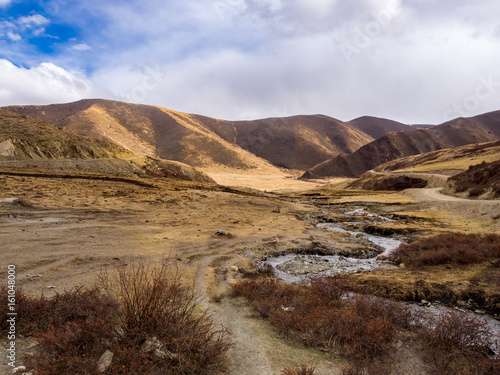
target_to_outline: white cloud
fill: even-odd
[[[58,102],[65,102],[77,100],[92,96],[91,86],[87,79],[76,73],[70,72],[62,68],[51,63],[41,63],[40,65],[29,68],[20,68],[5,59],[0,59],[0,80],[2,84],[0,91],[0,105],[32,104],[48,104]]]
[[[4,7],[10,5],[10,3],[13,1],[11,0],[0,0],[0,7]]]
[[[80,44],[75,45],[70,48],[77,51],[88,51],[92,50],[92,47],[84,43],[80,43]]]
[[[18,41],[22,39],[22,37],[18,34],[11,31],[8,31],[7,34],[6,34],[9,39],[13,41]]]
[[[307,113],[322,113],[345,120],[367,114],[387,117],[406,122],[441,122],[444,111],[467,100],[482,79],[492,76],[495,83],[500,81],[499,22],[500,2],[496,0],[457,0],[450,2],[431,0],[215,0],[211,1],[137,0],[118,2],[108,0],[66,1],[51,14],[56,23],[66,23],[81,31],[77,38],[62,45],[49,59],[59,66],[84,67],[92,72],[87,78],[73,75],[87,87],[76,92],[97,94],[102,97],[164,106],[183,111],[230,119],[236,119]],[[46,25],[49,20],[32,15],[11,21],[25,28],[0,23],[0,34],[10,31],[23,36]],[[486,99],[480,102],[474,114],[499,109],[500,87]],[[77,96],[72,84],[58,86],[61,100],[68,101]],[[19,103],[30,102],[30,90],[19,88],[16,93]],[[349,43],[357,49],[348,62],[342,51],[342,43]],[[40,75],[41,65],[18,73],[25,78]],[[97,20],[87,18],[91,8]],[[18,55],[12,54],[8,58],[20,62]],[[49,61],[38,55],[34,61]],[[25,60],[32,61],[31,50]],[[103,26],[95,33],[95,24]],[[6,96],[0,96],[2,106]],[[29,88],[29,80],[22,83]]]
[[[21,26],[23,26],[29,28],[34,26],[38,26],[45,25],[51,22],[50,21],[50,20],[39,14],[34,15],[19,17],[16,22]]]

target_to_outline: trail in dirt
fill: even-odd
[[[468,199],[446,195],[441,192],[442,188],[436,188],[432,189],[408,189],[402,193],[418,202],[421,202],[428,209],[439,211],[448,211],[456,220],[455,230],[471,230],[481,232],[500,232],[500,200],[478,200]]]
[[[231,332],[231,340],[234,345],[229,351],[231,375],[269,375],[273,374],[269,360],[266,354],[266,349],[267,345],[263,338],[259,335],[259,330],[255,328],[257,322],[251,318],[249,308],[244,301],[226,298],[222,303],[212,303],[206,298],[203,303],[217,324],[221,324]],[[200,261],[196,283],[203,295],[207,295],[206,275],[208,270],[209,264],[216,258],[215,257],[205,257]]]
[[[409,189],[406,191],[406,195],[410,195],[412,198],[423,201],[432,201],[455,202],[459,202],[466,203],[472,205],[485,204],[500,204],[499,200],[478,200],[468,199],[447,195],[442,193],[443,188],[433,188],[429,189]]]

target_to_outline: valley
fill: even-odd
[[[100,272],[140,262],[151,265],[166,262],[181,272],[184,283],[204,297],[197,308],[205,308],[216,323],[228,328],[231,345],[222,365],[211,373],[279,375],[284,367],[315,366],[318,374],[345,374],[354,360],[335,346],[308,344],[309,333],[284,333],[267,318],[288,312],[288,305],[260,306],[243,293],[235,293],[239,285],[262,279],[271,288],[305,288],[310,276],[340,274],[337,279],[349,284],[349,293],[373,296],[398,303],[401,308],[420,309],[430,316],[448,307],[454,311],[467,311],[489,322],[496,336],[500,309],[498,258],[479,258],[470,264],[442,263],[415,269],[390,256],[397,246],[440,235],[492,236],[500,234],[500,202],[495,195],[500,151],[497,140],[487,131],[482,141],[385,162],[355,178],[333,175],[315,179],[300,179],[306,169],[322,159],[328,163],[333,154],[351,155],[381,138],[397,136],[406,125],[379,119],[370,134],[366,118],[345,122],[319,116],[256,121],[245,128],[244,124],[228,124],[198,116],[142,106],[136,113],[122,114],[134,109],[133,105],[84,101],[51,108],[22,107],[0,112],[2,130],[0,141],[0,238],[3,264],[15,264],[18,286],[29,296],[53,297],[78,286],[93,287]],[[398,328],[387,344],[390,349],[372,363],[390,367],[393,375],[432,374],[420,335],[408,328]],[[28,334],[19,338],[20,354],[33,353],[38,346]],[[457,190],[471,177],[481,189],[478,194]],[[258,275],[266,261],[273,263],[279,278]],[[489,171],[488,178],[478,179],[476,169],[479,164]],[[429,129],[411,129],[406,136],[415,137]],[[334,132],[346,136],[336,146],[332,142]],[[2,362],[1,373],[9,373],[9,367]],[[8,273],[5,267],[0,273],[4,280]],[[280,142],[265,138],[272,133]],[[331,134],[319,136],[329,126]],[[162,126],[168,113],[168,129]],[[291,165],[281,162],[288,157]]]

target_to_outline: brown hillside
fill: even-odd
[[[410,126],[395,121],[382,118],[375,117],[369,116],[364,116],[355,119],[348,122],[349,124],[366,133],[375,139],[379,138],[390,132],[399,131],[405,131],[416,130],[419,128],[414,126]]]
[[[238,145],[242,148],[281,167],[303,170],[340,154],[349,153],[372,141],[373,137],[347,123],[322,115],[311,115],[307,116],[296,116],[281,118],[272,118],[250,121],[238,121],[232,122],[216,120],[200,116],[197,117],[208,127],[227,141]]]
[[[135,153],[163,159],[174,160],[198,167],[228,167],[234,169],[251,169],[272,170],[276,169],[267,162],[221,138],[202,123],[194,116],[158,107],[105,100],[93,99],[73,103],[44,106],[20,106],[6,107],[7,110],[45,121],[76,134],[82,134],[98,139],[111,141]]]
[[[481,164],[470,166],[468,170],[452,177],[448,181],[446,191],[450,193],[464,195],[469,198],[475,198],[480,197],[483,199],[500,199],[500,160],[489,163],[483,162]]]
[[[448,148],[474,143],[493,141],[500,139],[500,110],[470,118],[460,118],[426,129],[421,129],[410,132],[400,132],[390,133],[362,147],[351,154],[339,156],[324,162],[308,170],[301,178],[305,179],[331,177],[356,177],[367,171],[372,169],[379,165],[398,158]]]
[[[494,141],[485,143],[471,144],[449,149],[444,149],[427,153],[396,159],[380,165],[375,168],[375,172],[407,171],[418,172],[422,172],[437,171],[441,173],[446,172],[453,174],[459,173],[467,168],[471,165],[479,164],[483,161],[490,161],[500,159],[500,141]]]
[[[128,150],[108,142],[97,142],[84,137],[65,132],[50,125],[0,109],[0,160],[27,160],[50,159],[90,159],[113,158],[124,158],[136,156]]]
[[[32,117],[78,134],[111,141],[135,153],[183,162],[197,167],[212,168],[248,169],[277,172],[268,162],[280,167],[303,170],[341,154],[351,153],[381,135],[393,130],[411,129],[411,127],[389,120],[367,117],[347,122],[343,122],[327,116],[319,115],[273,118],[251,121],[225,121],[198,115],[191,115],[157,107],[104,100],[92,99],[72,103],[43,106],[21,106],[5,107],[7,110]]]
[[[30,168],[53,169],[71,171],[97,172],[134,175],[138,174],[213,183],[210,178],[185,164],[164,160],[159,160],[148,157],[140,157],[126,149],[107,141],[95,140],[68,132],[37,120],[0,109],[0,166],[18,169]]]

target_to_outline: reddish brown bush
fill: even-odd
[[[449,312],[438,317],[433,327],[428,329],[426,333],[426,344],[431,358],[435,364],[434,370],[434,374],[466,375],[476,375],[497,374],[500,367],[500,361],[488,355],[489,348],[492,344],[492,334],[486,323],[473,315],[469,314],[454,312]]]
[[[107,350],[114,353],[112,364],[105,374],[205,374],[224,363],[224,356],[229,347],[226,339],[228,332],[223,328],[217,328],[209,317],[196,307],[199,299],[192,288],[182,283],[180,273],[170,270],[166,263],[158,267],[147,267],[141,264],[118,268],[115,273],[102,273],[100,286],[108,293],[96,288],[89,290],[78,288],[52,298],[32,298],[20,295],[18,310],[26,321],[25,334],[32,334],[39,343],[36,353],[26,358],[26,367],[36,370],[37,375],[62,374],[94,374],[101,355]],[[145,341],[154,342],[155,348],[163,353],[160,357],[153,350],[143,351]],[[41,307],[46,310],[37,311]]]
[[[392,253],[390,258],[394,261],[401,263],[413,268],[420,268],[425,266],[447,264],[465,265],[477,263],[487,260],[492,260],[500,258],[500,235],[496,234],[488,234],[484,235],[476,234],[452,233],[448,233],[431,237],[423,238],[411,243],[402,245]]]
[[[280,375],[314,375],[315,371],[315,367],[310,367],[306,365],[300,365],[302,366],[296,368],[284,367],[281,371]]]
[[[356,360],[372,359],[388,350],[394,333],[394,324],[408,324],[409,318],[403,318],[397,315],[406,313],[403,309],[394,310],[387,306],[381,299],[377,299],[365,297],[347,298],[348,287],[346,282],[331,278],[323,277],[312,281],[310,286],[298,285],[290,285],[270,280],[244,280],[234,285],[234,292],[249,299],[252,305],[264,317],[268,317],[271,323],[283,334],[304,337],[306,344],[313,346],[334,347],[349,358]]]

